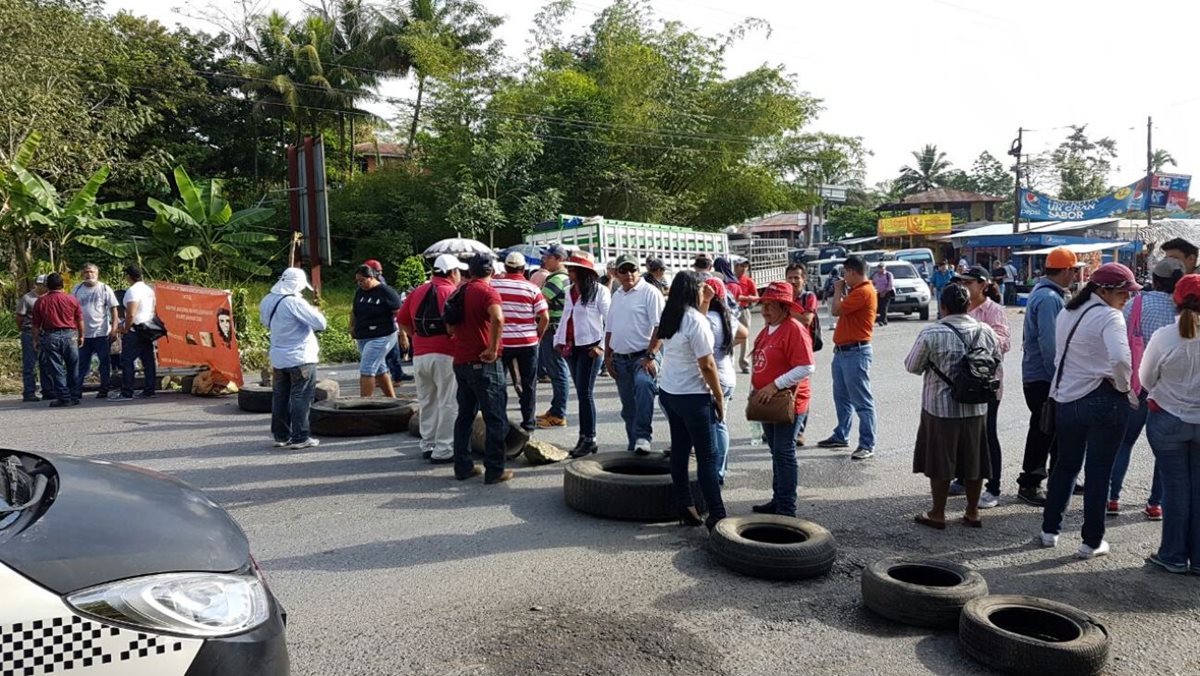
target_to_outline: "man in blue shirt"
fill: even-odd
[[[949,261],[943,260],[936,271],[930,276],[930,282],[934,289],[934,299],[940,299],[942,291],[953,282],[954,274],[950,267]],[[941,308],[939,302],[938,315],[941,319]]]
[[[1046,260],[1045,276],[1037,282],[1029,296],[1024,319],[1022,373],[1025,400],[1031,413],[1021,473],[1017,480],[1019,486],[1018,498],[1037,507],[1045,504],[1045,493],[1041,486],[1058,457],[1054,434],[1048,435],[1041,431],[1042,406],[1048,399],[1056,367],[1056,318],[1064,306],[1064,292],[1076,274],[1077,256],[1068,249],[1061,247],[1051,251]]]

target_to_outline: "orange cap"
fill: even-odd
[[[1064,247],[1060,247],[1053,250],[1048,254],[1045,267],[1049,269],[1064,269],[1076,267],[1078,261],[1076,254]]]

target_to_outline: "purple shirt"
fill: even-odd
[[[878,272],[873,273],[871,280],[878,294],[881,295],[893,289],[894,275],[887,270],[882,273]]]

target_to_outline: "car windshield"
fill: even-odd
[[[916,271],[911,265],[898,265],[896,266],[888,266],[888,271],[890,271],[895,279],[909,279],[918,278]]]

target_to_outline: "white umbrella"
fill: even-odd
[[[492,251],[488,246],[476,240],[467,238],[448,238],[439,241],[427,248],[422,255],[426,257],[435,257],[444,254],[459,256],[469,255],[477,253],[491,253]]]

